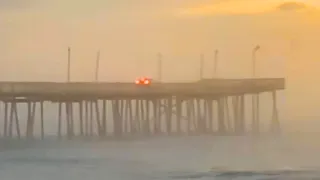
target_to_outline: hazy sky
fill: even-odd
[[[211,77],[213,53],[216,48],[220,50],[219,76],[226,77],[249,77],[251,65],[250,56],[251,50],[256,44],[260,44],[261,48],[258,55],[258,76],[280,77],[287,76],[288,82],[286,97],[287,111],[296,113],[288,113],[288,119],[303,119],[305,115],[315,119],[319,117],[320,97],[320,86],[313,82],[319,74],[318,70],[320,66],[318,51],[320,23],[319,0],[298,0],[304,3],[304,7],[299,4],[286,10],[278,6],[288,1],[280,0],[153,0],[92,0],[88,1],[70,0],[0,0],[0,24],[1,80],[24,80],[61,81],[65,79],[66,69],[67,47],[72,46],[72,80],[79,81],[88,81],[93,79],[96,50],[101,50],[101,67],[100,80],[130,81],[139,75],[155,75],[156,53],[161,51],[164,57],[165,75],[164,80],[195,80],[198,75],[199,59],[200,53],[204,53],[206,60],[206,76]],[[293,51],[290,55],[290,46]]]

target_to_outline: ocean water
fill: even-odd
[[[278,137],[262,137],[258,138],[248,137],[224,137],[204,136],[182,137],[167,137],[149,138],[137,140],[105,141],[86,142],[82,141],[68,141],[58,142],[54,140],[50,140],[28,143],[2,143],[0,155],[0,180],[7,180],[106,180],[168,180],[173,179],[180,180],[187,179],[216,180],[243,179],[247,180],[254,179],[320,179],[320,141],[318,141],[317,134],[304,134],[302,135],[289,135]]]

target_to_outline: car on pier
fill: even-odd
[[[151,85],[152,81],[152,79],[148,77],[139,77],[141,78],[137,78],[135,81],[136,86],[137,85],[146,86]]]

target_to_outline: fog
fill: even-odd
[[[319,116],[318,109],[320,102],[320,86],[313,82],[318,75],[319,59],[317,48],[320,38],[318,34],[320,27],[320,15],[317,1],[305,0],[304,7],[284,9],[278,7],[286,1],[275,0],[266,2],[245,0],[229,1],[190,0],[184,1],[155,1],[140,0],[135,2],[126,0],[110,0],[106,1],[98,0],[87,1],[65,0],[46,1],[32,0],[25,1],[15,0],[2,0],[0,4],[0,44],[1,62],[0,80],[25,81],[66,81],[67,47],[70,46],[72,51],[71,81],[92,81],[94,77],[95,58],[97,50],[101,50],[101,59],[99,81],[132,81],[136,76],[145,75],[156,76],[156,55],[159,51],[163,54],[164,68],[163,77],[164,81],[192,81],[198,79],[200,53],[204,53],[206,66],[205,77],[212,77],[214,49],[219,49],[218,77],[237,78],[250,77],[251,67],[251,50],[258,43],[261,47],[257,55],[258,60],[257,77],[285,77],[287,81],[285,92],[279,93],[279,108],[282,124],[292,130],[311,131],[310,127],[316,127]],[[263,100],[264,104],[261,111],[266,111],[261,119],[269,119],[270,101],[267,96]],[[311,130],[318,131],[318,127]]]
[[[252,50],[257,44],[261,47],[257,52],[257,77],[286,77],[286,90],[278,93],[279,116],[283,132],[319,132],[319,124],[320,87],[316,81],[319,75],[320,57],[318,50],[320,39],[320,0],[298,0],[291,2],[284,0],[185,0],[181,1],[159,0],[95,0],[88,1],[66,0],[0,0],[0,81],[44,81],[65,82],[67,78],[67,49],[71,46],[71,81],[93,81],[95,76],[95,60],[97,51],[101,51],[99,81],[133,82],[137,76],[149,76],[157,78],[157,52],[163,54],[163,82],[199,80],[200,54],[204,54],[205,62],[204,77],[209,78],[213,77],[214,50],[219,49],[219,58],[216,77],[227,78],[251,78],[252,61],[251,56]],[[51,141],[49,137],[44,141],[28,141],[0,140],[0,171],[2,179],[33,179],[107,179],[164,179],[244,179],[289,178],[311,179],[318,177],[320,173],[317,158],[320,147],[316,136],[312,133],[304,133],[303,135],[277,136],[250,136],[242,137],[205,135],[182,137],[161,137],[99,141]],[[269,128],[272,116],[271,93],[262,93],[260,100],[260,116],[264,131]],[[45,103],[45,134],[57,134],[57,105]],[[25,103],[19,107],[21,134],[25,133],[27,111]],[[247,96],[245,121],[251,123],[251,97]],[[37,113],[35,125],[35,134],[39,135],[40,119]],[[0,118],[3,118],[3,104],[0,104]],[[3,128],[3,121],[0,121],[0,135]],[[111,132],[112,125],[108,124],[108,132]],[[110,116],[107,120],[112,123]],[[79,119],[77,113],[74,118]]]

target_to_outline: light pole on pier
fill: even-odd
[[[163,57],[161,53],[159,52],[157,55],[158,60],[157,64],[158,76],[158,81],[161,82],[162,80],[162,59]]]
[[[68,47],[68,53],[67,68],[67,82],[70,82],[70,75],[71,61],[71,49],[72,48]]]
[[[99,73],[100,59],[100,51],[97,52],[96,60],[95,75],[95,82],[98,82],[99,78]]]
[[[200,54],[200,63],[199,76],[200,80],[202,80],[204,75],[204,54]]]
[[[252,78],[255,78],[256,76],[256,53],[260,48],[260,46],[258,45],[256,46],[255,46],[252,52]]]
[[[218,66],[217,68],[218,64],[218,55],[219,51],[216,49],[214,53],[214,72],[212,73],[214,73],[213,77],[216,77],[217,75],[217,70]]]

